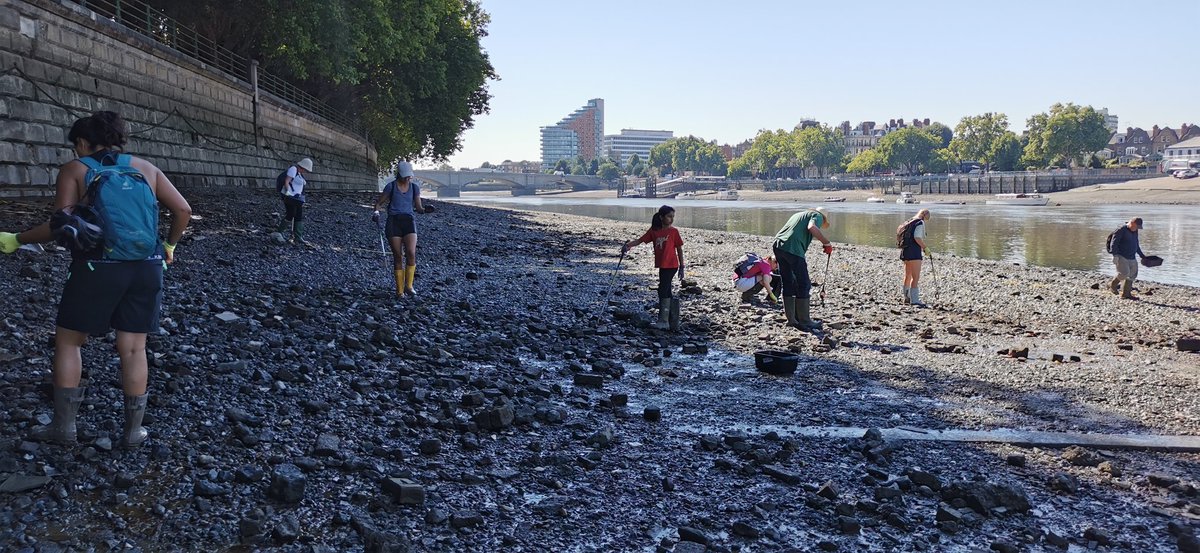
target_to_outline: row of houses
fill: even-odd
[[[1200,147],[1195,147],[1196,153],[1174,153],[1168,151],[1178,144],[1186,151],[1193,148],[1182,144],[1200,138],[1200,125],[1183,123],[1178,130],[1167,127],[1162,129],[1156,125],[1148,132],[1142,128],[1128,127],[1125,132],[1115,132],[1110,139],[1108,145],[1096,154],[1103,159],[1115,159],[1120,163],[1128,163],[1136,161],[1155,162],[1180,155],[1200,155]]]

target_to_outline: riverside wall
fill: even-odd
[[[125,150],[157,164],[179,186],[273,187],[276,174],[301,157],[311,157],[316,165],[308,185],[321,189],[376,190],[378,155],[366,138],[260,90],[256,107],[254,86],[100,16],[67,0],[6,0],[0,4],[0,196],[52,195],[58,167],[75,156],[65,139],[72,121],[98,110],[118,111],[128,122],[131,139]]]

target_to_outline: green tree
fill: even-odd
[[[604,164],[599,165],[597,174],[604,182],[612,182],[620,177],[620,170],[617,165],[607,160]]]
[[[844,146],[840,134],[829,126],[821,125],[819,126],[811,126],[795,132],[794,146],[795,150],[794,156],[799,162],[800,167],[816,167],[820,176],[826,175],[826,170],[838,166],[844,153]]]
[[[561,172],[565,175],[571,171],[571,164],[565,159],[560,159],[555,165],[554,172]]]
[[[940,148],[948,148],[954,136],[954,131],[947,126],[939,122],[935,122],[923,128],[924,131],[938,138],[941,142]]]
[[[1077,163],[1083,156],[1104,148],[1111,134],[1104,125],[1104,116],[1090,106],[1079,106],[1072,103],[1055,103],[1048,113],[1035,114],[1027,122],[1026,138],[1027,142],[1022,159],[1023,164],[1041,166],[1060,163],[1065,167]]]
[[[906,127],[887,134],[879,141],[877,148],[888,167],[900,167],[910,174],[918,173],[920,168],[931,161],[934,153],[938,148],[940,140],[919,129],[911,127]]]
[[[997,144],[1008,129],[1008,122],[1006,114],[989,112],[981,115],[964,117],[955,128],[954,137],[948,145],[960,160],[970,160],[982,162],[987,170],[994,160],[993,156],[997,149]]]
[[[671,139],[655,146],[651,149],[649,161],[650,166],[658,169],[660,175],[675,173],[680,174],[689,171],[699,174],[716,175],[724,175],[726,170],[726,163],[719,147],[694,136],[688,136]]]
[[[846,171],[850,173],[864,175],[872,174],[887,167],[886,162],[878,149],[872,148],[861,152],[857,155],[847,164]]]
[[[639,155],[635,153],[631,155],[628,162],[626,166],[628,172],[632,172],[633,168],[638,165],[643,163]]]
[[[490,169],[495,167],[490,163],[490,162],[484,161],[480,166],[481,169]]]
[[[362,123],[368,138],[377,147],[379,167],[389,167],[398,159],[428,158],[439,162],[461,148],[461,134],[473,125],[475,117],[488,112],[490,97],[486,83],[497,76],[480,43],[490,19],[476,0],[276,0],[233,2],[226,0],[148,0],[152,6],[240,56],[261,61],[263,70],[294,84],[326,104]]]
[[[958,166],[958,160],[956,155],[948,148],[939,148],[934,153],[930,161],[925,167],[928,172],[937,173],[947,173]]]
[[[600,163],[598,159],[593,158],[588,165],[587,174],[595,176],[598,172]]]
[[[1010,131],[1006,131],[1000,138],[993,143],[993,148],[989,153],[989,158],[992,163],[992,168],[999,171],[1012,171],[1020,169],[1020,162],[1022,154],[1022,146],[1019,137],[1014,133]]]

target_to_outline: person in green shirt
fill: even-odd
[[[779,265],[779,270],[783,283],[783,300],[788,325],[799,329],[810,331],[819,329],[820,322],[813,320],[810,315],[810,294],[812,285],[805,256],[808,248],[814,238],[821,242],[825,255],[832,255],[833,247],[821,230],[829,228],[829,215],[821,207],[794,213],[775,236],[773,250]]]

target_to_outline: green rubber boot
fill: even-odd
[[[31,438],[36,441],[67,445],[76,443],[77,439],[75,422],[78,409],[84,398],[84,388],[55,388],[53,392],[53,401],[54,413],[52,421],[49,425],[36,427],[31,431]]]

